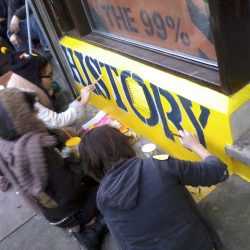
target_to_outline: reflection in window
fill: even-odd
[[[100,33],[122,39],[128,39],[131,41],[138,42],[145,45],[157,48],[164,51],[173,51],[183,56],[187,55],[212,61],[216,61],[213,36],[211,31],[209,19],[209,12],[207,0],[143,0],[87,0],[90,19],[92,23],[92,29]]]

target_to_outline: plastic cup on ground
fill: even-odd
[[[156,152],[156,145],[152,143],[148,143],[148,144],[143,145],[142,149],[141,149],[144,154],[147,158],[152,157]]]

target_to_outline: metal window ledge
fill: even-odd
[[[237,160],[249,166],[250,168],[250,130],[242,136],[236,143],[231,146],[228,145],[225,147],[227,155],[231,156],[232,158]]]

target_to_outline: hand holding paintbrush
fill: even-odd
[[[89,101],[91,94],[91,93],[95,88],[95,86],[93,85],[89,85],[81,89],[81,93],[79,97],[76,98],[77,101],[78,99],[80,103],[84,106],[86,106]]]
[[[183,146],[189,150],[193,151],[194,152],[203,160],[204,160],[209,156],[211,156],[211,153],[200,143],[198,139],[194,134],[189,132],[185,130],[179,130],[180,137],[181,135],[180,141]]]
[[[178,130],[179,134],[173,133],[173,132],[169,130],[168,133],[173,136],[181,138],[180,139],[180,141],[183,146],[190,151],[192,151],[186,144],[189,144],[187,143],[186,143],[186,139],[187,135],[189,137],[191,136],[193,140],[193,137],[196,137],[192,134],[191,134],[184,130],[185,131],[179,130],[179,132]]]
[[[86,96],[87,95],[88,95],[87,93],[90,91],[92,92],[93,91],[95,87],[94,85],[98,83],[98,82],[102,77],[101,75],[95,82],[90,85],[88,85],[85,87],[81,89],[81,95],[76,98],[76,100],[80,100],[81,99],[82,101],[83,97],[82,95]],[[88,101],[90,97],[90,93],[88,97]],[[84,105],[86,105],[85,103]]]
[[[180,137],[181,139],[181,135],[179,134],[173,133],[173,132],[169,130],[168,133],[173,136]]]

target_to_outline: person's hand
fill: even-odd
[[[18,47],[21,43],[22,42],[18,35],[16,34],[12,34],[9,39],[10,41],[13,45]]]
[[[89,85],[81,89],[81,95],[80,93],[81,98],[80,103],[84,106],[86,106],[89,101],[91,94],[91,93],[95,88],[95,86],[93,85]]]
[[[199,140],[197,138],[193,133],[189,133],[188,131],[184,130],[180,130],[178,131],[180,136],[181,136],[180,141],[183,146],[188,149],[192,151],[194,151],[195,147],[199,146],[200,144]]]
[[[207,157],[211,155],[211,153],[201,144],[196,136],[192,133],[190,133],[185,130],[178,130],[180,137],[181,135],[180,141],[183,146],[188,149],[194,152],[203,160]]]
[[[10,31],[13,35],[13,33],[17,34],[20,30],[19,26],[20,20],[16,15],[14,15],[11,20],[10,23]]]

